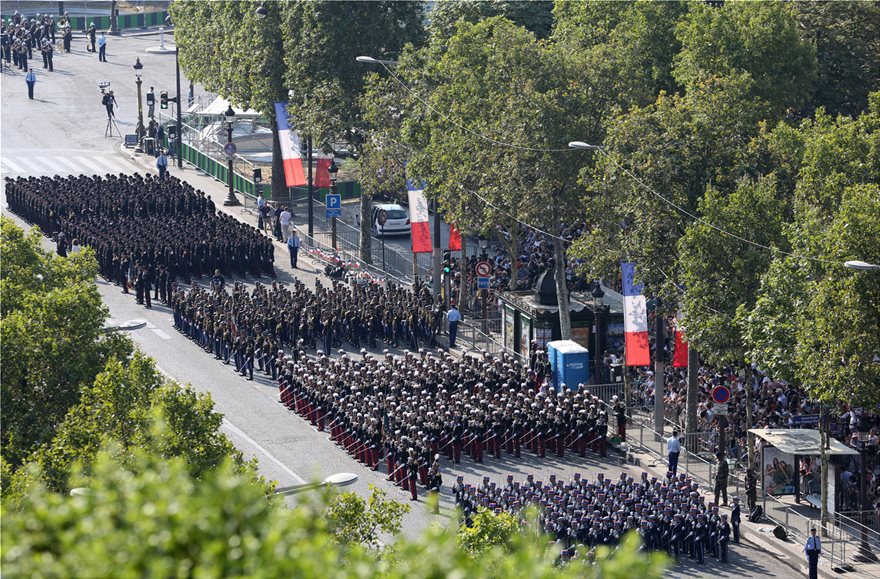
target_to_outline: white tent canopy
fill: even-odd
[[[750,429],[749,432],[764,440],[782,452],[795,455],[819,455],[821,442],[819,430],[814,429]],[[829,456],[858,455],[858,451],[840,442],[832,437],[829,437],[831,447],[825,451]]]
[[[198,110],[198,105],[194,105],[188,112],[194,114],[202,116],[223,116],[229,106],[229,101],[219,96],[205,108]],[[233,107],[237,119],[252,119],[262,116],[260,113],[253,109],[244,110],[239,108]]]

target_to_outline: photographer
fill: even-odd
[[[114,110],[114,105],[118,104],[115,98],[114,94],[112,90],[111,90],[105,94],[102,99],[102,104],[106,107],[107,111],[108,119],[112,119],[115,115]]]

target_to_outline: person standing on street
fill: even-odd
[[[280,214],[279,218],[282,230],[283,239],[287,240],[290,236],[290,224],[292,216],[287,206],[285,206]]]
[[[818,575],[818,561],[821,550],[821,541],[816,534],[816,528],[811,528],[810,536],[807,540],[804,550],[808,560],[809,574],[809,579],[817,579]]]
[[[91,22],[87,33],[89,40],[89,44],[87,44],[87,52],[96,52],[96,28],[94,22]]]
[[[755,508],[757,500],[757,479],[753,469],[748,467],[746,474],[745,481],[745,489],[747,496],[747,505],[749,514],[753,512]]]
[[[71,53],[72,29],[69,23],[65,23],[62,28],[63,48],[66,53]]]
[[[47,68],[51,73],[53,70],[53,57],[54,47],[48,39],[44,39],[41,49],[44,64],[43,69]]]
[[[295,269],[297,268],[298,254],[301,244],[297,229],[294,229],[292,235],[288,236],[287,244],[290,255],[290,260],[291,266]]]
[[[667,441],[667,447],[669,470],[673,475],[677,475],[677,468],[681,447],[678,437],[678,431],[674,430],[671,437]]]
[[[168,164],[168,159],[165,155],[164,150],[162,150],[159,155],[156,162],[156,166],[159,172],[159,180],[164,182]]]
[[[102,31],[98,39],[99,61],[103,62],[107,62],[106,55],[106,50],[107,40],[105,35],[103,31]]]
[[[34,71],[30,70],[25,78],[28,90],[29,99],[34,100],[34,87],[36,83],[36,76]]]
[[[457,334],[458,323],[463,319],[455,304],[452,304],[447,314],[447,317],[449,325],[449,349],[454,348]]]
[[[728,503],[727,489],[729,473],[729,466],[722,453],[716,455],[718,463],[717,470],[715,477],[715,504],[718,504],[719,496],[723,496],[723,503],[720,505],[726,507]]]
[[[733,496],[733,505],[730,518],[733,535],[733,543],[739,545],[741,517],[741,509],[738,496]]]

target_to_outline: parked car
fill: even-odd
[[[406,209],[397,204],[380,203],[372,205],[371,218],[371,228],[374,234],[378,236],[387,235],[394,235],[409,234],[411,230],[411,226],[409,216]],[[380,225],[380,221],[383,216],[385,220],[384,225]],[[358,212],[356,219],[360,223],[360,217]]]

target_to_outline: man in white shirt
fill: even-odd
[[[809,579],[817,579],[818,575],[817,567],[818,565],[818,559],[821,552],[821,541],[816,534],[816,529],[812,527],[810,536],[807,540],[804,551],[808,558],[809,574]]]
[[[678,431],[673,431],[672,436],[666,441],[668,454],[669,470],[673,475],[677,475],[677,468],[678,460],[681,448],[679,439],[678,438]]]
[[[280,224],[282,229],[283,237],[286,241],[290,236],[290,224],[292,216],[287,206],[284,208],[279,217]]]

